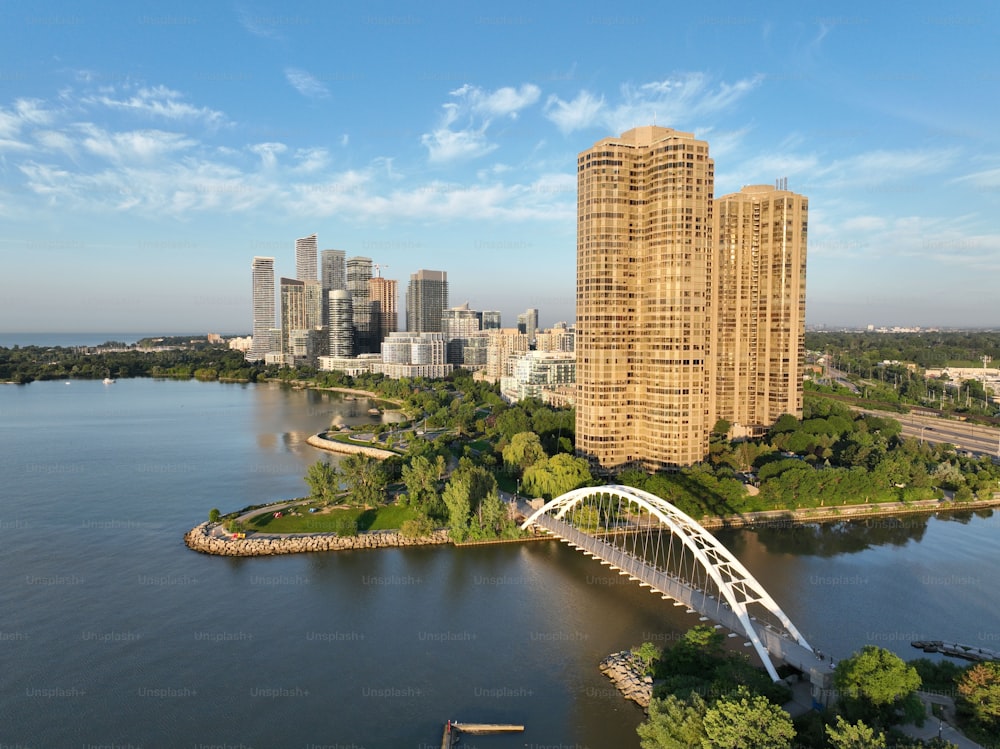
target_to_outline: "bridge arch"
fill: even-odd
[[[813,650],[771,596],[738,559],[720,542],[694,519],[662,498],[637,488],[620,485],[607,485],[573,490],[551,500],[527,516],[521,527],[527,529],[536,525],[556,533],[542,524],[545,517],[564,522],[566,515],[586,501],[609,497],[644,510],[660,524],[660,534],[665,530],[679,541],[711,581],[737,621],[740,631],[751,643],[772,679],[778,680],[778,675],[748,607],[752,605],[762,606],[779,624],[781,637],[790,638],[811,654]]]

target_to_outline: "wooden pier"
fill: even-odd
[[[440,749],[452,749],[459,737],[463,733],[474,735],[522,732],[525,730],[523,725],[515,724],[463,723],[448,721],[445,725]]]

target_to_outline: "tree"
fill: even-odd
[[[329,503],[334,499],[339,490],[339,475],[337,469],[328,462],[321,459],[310,465],[304,479],[310,489],[310,497],[315,500]]]
[[[341,465],[350,503],[359,506],[374,506],[380,504],[384,499],[385,488],[387,484],[387,478],[382,466],[378,460],[368,455],[358,453],[349,455],[344,459]]]
[[[831,749],[886,749],[887,744],[885,735],[868,726],[864,722],[850,723],[838,715],[836,719],[836,724],[826,726],[825,730],[828,738],[828,742]]]
[[[736,694],[721,698],[705,713],[703,723],[705,735],[701,745],[707,749],[789,749],[796,734],[790,716],[781,708],[760,695],[752,694],[741,686]]]
[[[411,460],[409,464],[402,467],[402,479],[407,491],[407,502],[411,507],[422,508],[437,497],[437,468],[426,456],[418,455]]]
[[[849,720],[861,720],[880,727],[888,727],[904,720],[920,720],[923,715],[923,708],[915,693],[921,685],[921,679],[915,668],[907,664],[892,652],[876,646],[867,645],[860,652],[838,664],[834,674],[834,685],[839,692],[841,708]]]
[[[523,484],[525,491],[535,496],[552,498],[577,488],[589,485],[594,481],[587,460],[564,453],[559,453],[551,458],[537,462],[525,470]]]
[[[503,448],[502,455],[505,464],[516,469],[518,472],[522,472],[535,463],[548,457],[541,443],[537,433],[529,431],[515,434],[511,439],[508,445]]]
[[[209,522],[213,523],[218,521],[220,516],[220,511],[216,508],[212,508],[209,513]]]
[[[727,437],[731,427],[731,423],[727,420],[723,418],[720,418],[713,427],[712,431],[713,435],[723,438]]]
[[[958,685],[958,692],[960,696],[960,707],[982,725],[985,730],[1000,732],[1000,662],[993,661],[978,664],[969,668],[961,678]]]
[[[652,643],[647,641],[636,647],[632,648],[631,652],[633,656],[642,666],[645,673],[651,674],[653,662],[659,659],[661,650]]]
[[[409,539],[421,538],[430,536],[434,529],[432,521],[425,515],[421,514],[419,517],[406,520],[400,525],[400,535]]]
[[[637,727],[641,749],[687,749],[700,746],[705,736],[703,722],[707,709],[706,703],[699,695],[693,694],[686,700],[670,695],[664,699],[654,699],[650,702],[647,720]]]
[[[481,504],[488,496],[497,494],[496,481],[492,474],[481,467],[473,465],[468,459],[462,458],[459,463],[459,467],[454,471],[443,492],[442,497],[447,508],[450,532],[453,540],[460,542],[466,539],[470,532],[470,517],[479,510]],[[482,515],[477,515],[477,534],[482,527]],[[485,508],[487,515],[492,515],[492,509]]]

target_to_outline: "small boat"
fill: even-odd
[[[373,415],[379,415],[382,413],[380,409],[372,407],[374,408],[368,408],[368,414]]]
[[[109,377],[105,377],[103,380],[103,384],[107,385],[116,383],[115,382],[115,380]]]

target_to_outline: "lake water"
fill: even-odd
[[[305,493],[304,472],[321,454],[303,440],[332,422],[370,423],[367,401],[284,387],[135,379],[115,382],[43,382],[0,388],[0,745],[31,747],[164,746],[437,748],[445,719],[525,723],[524,735],[475,738],[471,745],[485,747],[638,747],[634,731],[643,713],[620,697],[596,668],[603,656],[648,639],[665,643],[698,621],[563,544],[547,541],[457,550],[449,547],[232,559],[204,556],[185,549],[181,536],[215,507],[224,511]],[[916,658],[911,639],[947,639],[1000,648],[1000,522],[988,513],[718,534],[767,588],[812,644],[840,659],[870,642]]]

